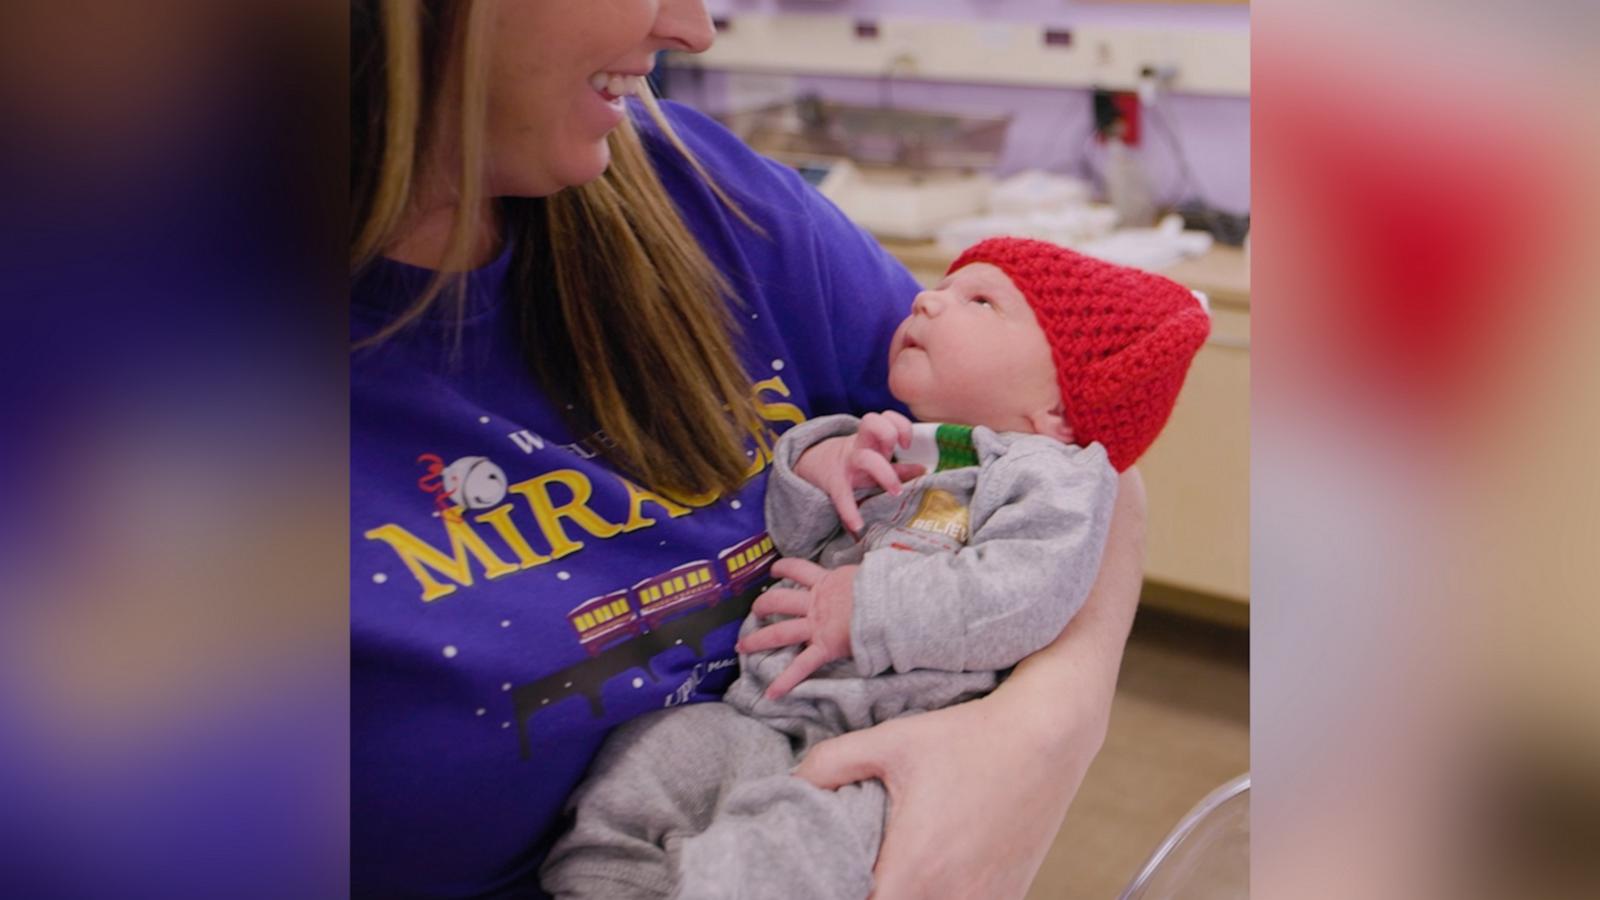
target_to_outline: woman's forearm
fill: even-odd
[[[1085,604],[1054,642],[1021,662],[993,696],[1008,703],[1019,703],[1032,712],[1026,718],[1041,725],[1044,738],[1059,747],[1064,743],[1080,749],[1086,722],[1098,723],[1098,733],[1088,756],[1097,752],[1109,711],[1124,648],[1138,604],[1142,582],[1145,527],[1145,491],[1137,469],[1123,473],[1099,573]]]

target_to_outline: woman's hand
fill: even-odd
[[[1075,710],[1049,713],[1071,719],[1075,734],[1057,745],[1044,738],[1029,720],[1042,716],[1043,710],[1011,707],[999,694],[951,707],[895,720],[819,744],[806,755],[795,774],[827,789],[876,776],[885,783],[889,796],[889,815],[875,870],[875,900],[904,900],[908,898],[1023,898],[1104,735],[1103,717],[1090,703],[1068,698]]]
[[[1136,471],[1123,474],[1101,571],[1086,603],[1055,642],[1021,663],[1009,679],[987,698],[901,719],[820,743],[809,752],[794,773],[826,789],[876,776],[885,783],[890,799],[889,814],[875,872],[875,900],[918,898],[974,898],[1014,900],[1025,895],[1090,764],[1104,740],[1120,659],[1139,596],[1144,538],[1144,491]]]
[[[864,525],[854,494],[858,489],[876,486],[895,496],[902,491],[902,482],[918,477],[926,470],[921,465],[892,462],[895,446],[909,447],[911,439],[911,422],[903,415],[892,410],[881,413],[869,413],[861,419],[857,432],[852,436],[840,436],[821,441],[803,453],[795,463],[794,470],[797,475],[822,490],[832,501],[841,523],[852,535],[859,535]]]

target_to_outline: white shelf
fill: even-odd
[[[1250,80],[1249,28],[1245,26],[1167,28],[1087,25],[1069,29],[1070,43],[1046,43],[1046,26],[1000,22],[974,25],[970,22],[910,17],[875,17],[876,38],[857,36],[857,16],[812,14],[746,14],[726,17],[727,27],[705,54],[671,59],[672,64],[758,72],[792,72],[861,77],[895,77],[978,83],[1087,88],[1134,89],[1144,66],[1173,66],[1178,74],[1167,89],[1175,92],[1248,97]]]

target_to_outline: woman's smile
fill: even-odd
[[[621,108],[624,97],[638,94],[645,73],[623,73],[601,71],[592,75],[589,80],[590,87],[609,103]]]

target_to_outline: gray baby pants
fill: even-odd
[[[543,884],[558,900],[660,898],[679,900],[789,900],[868,897],[886,810],[886,794],[880,781],[870,779],[827,792],[789,773],[805,750],[798,741],[725,703],[709,702],[652,713],[624,725],[608,739],[576,797],[577,820],[544,863]]]

